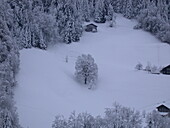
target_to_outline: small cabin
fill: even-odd
[[[168,117],[166,116],[170,117],[170,107],[169,109],[166,105],[162,104],[157,107],[157,111],[164,117]]]
[[[97,32],[97,26],[96,25],[91,23],[91,24],[86,25],[85,27],[85,31],[88,32]]]
[[[170,65],[169,65],[165,67],[160,71],[162,74],[170,75]]]

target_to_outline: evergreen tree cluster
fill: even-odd
[[[88,22],[92,20],[98,23],[105,23],[108,19],[112,24],[109,26],[113,26],[113,20],[115,20],[114,16],[114,12],[123,14],[127,18],[131,19],[134,18],[138,20],[139,24],[134,28],[141,28],[154,34],[160,39],[165,42],[170,43],[170,4],[169,0],[2,0],[2,8],[7,11],[0,12],[6,16],[7,26],[11,32],[12,36],[16,41],[20,49],[25,48],[37,47],[42,49],[46,49],[50,45],[60,41],[67,43],[75,42],[79,41],[83,31],[83,27],[82,26],[83,22]]]
[[[11,23],[13,22],[10,18],[10,11],[8,7],[8,4],[3,0],[1,1],[0,2],[0,128],[20,128],[18,116],[16,110],[13,99],[13,88],[16,84],[15,77],[19,69],[19,49],[14,38],[13,37],[11,32],[12,30],[10,32],[11,27]],[[8,13],[5,12],[8,11]]]
[[[138,20],[138,25],[133,28],[137,29],[143,29],[146,31],[150,32],[162,41],[165,42],[170,43],[170,1],[168,0],[111,0],[112,2],[113,8],[115,12],[123,14],[125,17],[130,19],[134,18]]]
[[[2,0],[2,8],[7,11],[0,12],[0,13],[4,13],[7,19],[7,25],[13,37],[16,41],[20,49],[25,48],[37,47],[41,49],[46,49],[49,45],[54,44],[58,41],[61,41],[67,43],[75,42],[79,41],[83,31],[83,27],[82,26],[83,22],[88,22],[92,20],[99,23],[103,23],[107,20],[112,20],[113,15],[114,11],[110,1],[108,0]]]
[[[145,30],[146,31],[150,32],[162,41],[170,44],[170,2],[169,2],[165,0],[158,0],[157,2],[155,1],[151,1],[147,7],[148,8],[143,9],[137,19],[139,23],[138,22],[137,28],[141,28]]]

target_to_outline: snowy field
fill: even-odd
[[[21,51],[21,60],[20,71],[17,77],[18,85],[15,90],[15,99],[18,110],[21,125],[26,128],[50,128],[54,119],[57,114],[61,114],[67,117],[74,109],[76,113],[83,112],[88,112],[95,116],[96,115],[103,115],[105,108],[110,107],[115,101],[124,106],[133,108],[142,111],[152,111],[156,106],[164,101],[170,105],[170,76],[162,75],[155,75],[142,71],[136,71],[134,68],[139,61],[146,67],[147,62],[157,66],[165,66],[170,63],[170,45],[161,42],[148,33],[141,30],[133,30],[133,26],[137,23],[135,21],[131,21],[120,16],[117,19],[117,24],[115,28],[109,28],[107,24],[98,24],[98,33],[84,33],[80,42],[73,43],[69,45],[63,44],[59,44],[45,51],[33,48]],[[94,57],[99,69],[99,75],[97,87],[95,90],[90,90],[76,82],[74,77],[76,56],[83,54],[81,53],[90,54]],[[64,62],[67,55],[68,57],[68,63]]]

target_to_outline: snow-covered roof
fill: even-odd
[[[85,25],[88,27],[96,27],[98,26],[92,23]]]
[[[170,104],[164,103],[160,103],[158,104],[157,104],[156,108],[157,108],[163,105],[164,106],[170,109]]]
[[[164,65],[163,69],[170,68],[170,64],[165,66]]]
[[[167,116],[168,114],[168,112],[159,112],[159,114],[163,116]]]

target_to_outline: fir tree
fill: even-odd
[[[94,16],[95,14],[94,19],[95,17],[94,21],[97,23],[105,23],[106,19],[106,15],[104,5],[104,1],[102,0],[97,0],[95,6],[95,12]]]

